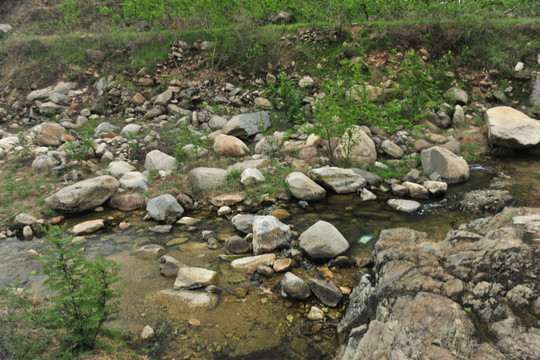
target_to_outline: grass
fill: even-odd
[[[368,169],[369,171],[383,179],[403,179],[405,176],[411,169],[404,160],[398,160],[390,161],[382,159],[379,161],[388,167],[388,169],[373,166]]]

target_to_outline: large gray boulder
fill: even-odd
[[[288,297],[301,300],[307,299],[311,295],[311,291],[307,283],[299,277],[292,273],[291,272],[287,272],[281,281],[281,293],[283,297]]]
[[[231,220],[232,223],[235,228],[239,231],[243,233],[247,234],[252,232],[253,224],[253,223],[255,219],[255,215],[249,214],[239,214],[234,216]]]
[[[322,200],[326,195],[325,189],[320,186],[303,173],[297,172],[292,172],[286,177],[285,182],[288,184],[289,190],[294,197],[299,200],[312,201]]]
[[[212,190],[226,186],[227,182],[228,182],[227,177],[228,173],[226,170],[217,168],[207,168],[199,167],[201,168],[196,168],[190,171],[188,177],[191,184],[192,184],[195,191],[200,194],[210,190]]]
[[[146,209],[148,213],[154,220],[159,221],[164,221],[170,225],[181,217],[184,211],[182,207],[177,201],[175,197],[169,194],[164,194],[149,200]]]
[[[171,171],[176,170],[178,165],[176,159],[173,157],[158,150],[154,150],[149,152],[146,156],[145,163],[145,169],[150,171],[151,170],[156,170]]]
[[[464,159],[459,157],[446,148],[435,146],[421,152],[421,159],[424,172],[429,176],[436,172],[441,176],[441,179],[449,184],[454,184],[464,182],[469,179],[469,168],[467,163]]]
[[[349,244],[340,232],[331,224],[321,220],[310,227],[299,236],[299,247],[312,259],[331,259],[343,253],[348,250]]]
[[[255,255],[272,252],[277,249],[287,246],[291,240],[292,236],[290,228],[286,225],[282,223],[276,218],[273,216],[256,216],[253,225],[253,238],[252,243],[253,251]]]
[[[253,113],[243,114],[233,116],[222,129],[222,133],[228,135],[237,136],[251,136],[259,133],[261,128],[267,129],[271,125],[269,116],[266,111],[262,111]]]
[[[540,122],[527,116],[521,112],[510,107],[503,106],[489,109],[485,114],[485,120],[488,127],[488,138],[491,144],[513,149],[520,149],[533,147],[540,143]]]
[[[81,181],[66,187],[60,190],[56,193],[46,198],[44,203],[51,209],[68,213],[76,213],[91,210],[105,203],[117,190],[119,186],[118,180],[111,176],[106,175]]]
[[[313,180],[327,189],[329,189],[339,194],[352,193],[356,192],[364,187],[367,181],[360,175],[349,169],[345,169],[334,167],[324,167],[322,168],[314,169],[308,172],[308,176]]]

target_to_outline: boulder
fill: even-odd
[[[335,307],[339,303],[343,296],[338,288],[329,282],[324,281],[319,279],[311,278],[308,283],[310,289],[321,302],[327,306],[331,307]]]
[[[315,260],[320,259],[331,259],[343,253],[348,250],[349,244],[340,232],[330,223],[323,221],[318,221],[301,234],[299,238],[299,246],[310,258]]]
[[[125,174],[134,170],[135,170],[135,167],[128,163],[124,161],[113,161],[108,165],[107,170],[108,171],[110,175],[118,179],[122,178]]]
[[[226,170],[215,168],[201,168],[196,168],[190,171],[188,176],[189,180],[193,187],[196,192],[200,194],[205,192],[211,190],[224,187],[228,182],[227,177],[228,173]]]
[[[461,105],[467,105],[468,101],[468,95],[466,91],[458,88],[453,88],[448,91],[448,94],[450,98],[450,100],[453,100],[456,104]]]
[[[222,133],[227,135],[238,136],[251,136],[259,133],[260,129],[262,128],[266,129],[270,127],[270,119],[268,113],[264,111],[252,113],[242,114],[233,116],[222,129]]]
[[[134,192],[126,192],[122,193],[116,194],[110,198],[110,206],[113,208],[118,209],[125,212],[132,211],[145,208],[146,204],[145,198],[141,194]]]
[[[221,155],[238,157],[243,156],[249,153],[249,149],[245,143],[236,137],[222,134],[216,137],[214,141],[213,149]]]
[[[310,288],[306,282],[291,272],[287,272],[284,276],[280,283],[282,289],[281,293],[283,297],[289,297],[295,299],[303,300],[309,298],[311,294]]]
[[[36,139],[36,144],[44,146],[52,146],[56,147],[62,145],[62,137],[65,131],[64,127],[58,124],[54,123],[44,123],[40,125],[40,127]]]
[[[398,145],[387,139],[383,141],[381,145],[381,149],[388,155],[394,158],[399,159],[400,159],[405,155],[404,152]]]
[[[137,124],[129,124],[125,126],[124,126],[119,134],[125,138],[129,138],[128,139],[138,134],[142,126]]]
[[[250,245],[246,240],[239,236],[231,236],[225,241],[225,245],[224,246],[226,254],[239,254],[248,253],[250,249]]]
[[[254,184],[258,182],[264,182],[265,178],[263,174],[257,169],[253,168],[247,168],[242,172],[240,181],[242,185],[247,186],[253,185]]]
[[[151,171],[149,170],[154,170],[173,171],[177,169],[178,164],[175,158],[162,152],[158,150],[153,150],[146,154],[145,165],[145,169]]]
[[[50,208],[54,210],[70,213],[76,213],[91,210],[102,205],[115,193],[119,186],[118,180],[108,175],[101,176],[81,181],[62,189],[45,199],[45,204]]]
[[[117,126],[113,125],[108,122],[103,122],[99,124],[94,131],[94,136],[99,136],[103,133],[114,133],[120,129]]]
[[[444,182],[434,181],[429,180],[422,183],[423,186],[428,190],[429,194],[436,197],[438,196],[445,195],[443,194],[447,191],[448,185],[448,184]]]
[[[239,214],[234,216],[231,220],[232,223],[235,228],[239,231],[246,234],[251,233],[253,228],[253,223],[255,219],[255,215],[249,214]]]
[[[462,200],[458,204],[458,208],[465,211],[480,213],[486,212],[491,213],[496,213],[501,211],[504,207],[508,205],[514,200],[514,196],[505,190],[484,189],[482,190],[474,190],[469,192],[464,195]]]
[[[436,172],[441,176],[441,179],[449,184],[454,184],[464,182],[469,179],[469,168],[467,162],[453,153],[449,150],[438,146],[434,146],[421,152],[421,159],[424,172],[429,176]]]
[[[137,171],[126,172],[119,180],[121,188],[128,189],[138,189],[143,191],[147,191],[150,187],[150,183],[146,175]]]
[[[300,200],[311,201],[315,201],[324,199],[326,195],[326,191],[320,186],[308,177],[302,173],[298,172],[292,172],[287,176],[285,180],[288,185],[289,189],[291,193],[296,199]]]
[[[181,217],[184,211],[182,207],[177,201],[174,196],[168,194],[164,194],[149,200],[146,209],[148,213],[154,220],[159,221],[164,221],[169,224],[173,223]]]
[[[171,99],[173,94],[171,90],[167,90],[162,93],[158,95],[155,101],[155,105],[157,105],[166,106]]]
[[[510,107],[503,106],[489,109],[485,114],[485,120],[488,127],[488,138],[491,145],[495,145],[513,149],[520,149],[534,147],[540,143],[540,122],[531,118],[517,110]]]
[[[387,202],[388,205],[394,209],[401,212],[407,213],[411,213],[417,211],[422,205],[416,201],[399,199],[389,199]]]
[[[367,181],[360,175],[349,169],[343,169],[335,167],[324,167],[322,168],[314,169],[308,172],[308,176],[313,180],[327,189],[329,189],[339,194],[353,193],[363,188]]]
[[[357,165],[369,165],[377,160],[377,152],[375,144],[369,135],[359,126],[353,126],[349,137],[349,133],[344,134],[334,152],[334,158],[338,160],[348,160]]]
[[[228,120],[220,116],[215,115],[213,116],[212,116],[208,122],[209,127],[213,130],[219,130],[221,129],[227,124]]]
[[[356,168],[351,168],[352,171],[361,176],[366,180],[369,185],[378,187],[379,186],[380,186],[382,182],[382,178],[368,171],[362,169]]]
[[[187,267],[181,267],[179,268],[177,277],[174,284],[174,289],[187,289],[187,290],[200,288],[209,285],[213,283],[215,279],[217,273],[214,271],[202,268],[194,267]]]
[[[70,232],[76,236],[88,234],[96,231],[105,227],[104,220],[102,219],[97,219],[95,220],[91,220],[80,223],[74,226]]]
[[[39,171],[47,171],[59,165],[60,165],[60,161],[54,157],[50,155],[41,155],[36,158],[32,163],[31,167],[36,170]]]
[[[253,251],[255,255],[271,252],[284,247],[288,245],[292,237],[290,228],[286,225],[282,223],[273,216],[256,216],[253,225],[253,238],[252,243]]]
[[[40,221],[32,215],[27,213],[21,213],[16,215],[12,223],[11,228],[14,230],[22,230],[25,226],[29,226],[34,227],[35,225],[40,224]]]

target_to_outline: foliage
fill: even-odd
[[[377,167],[378,166],[373,166],[368,170],[374,174],[375,174],[383,179],[388,179],[392,178],[397,179],[403,179],[410,170],[410,168],[404,160],[399,160],[389,161],[382,159],[380,162],[387,166],[387,168]]]
[[[80,10],[77,6],[76,0],[63,0],[63,3],[58,8],[64,13],[63,20],[64,20],[62,25],[68,27],[75,25],[79,21],[80,15]]]
[[[78,129],[79,140],[73,141],[69,140],[66,144],[66,148],[72,155],[73,160],[86,160],[94,155],[94,148],[95,144],[93,139],[94,129],[92,125],[87,123]]]
[[[121,279],[117,276],[119,269],[118,265],[99,256],[92,262],[85,258],[81,249],[72,243],[73,236],[64,237],[62,230],[58,227],[54,227],[47,231],[46,243],[49,245],[43,257],[44,266],[43,273],[49,277],[45,283],[54,293],[51,299],[52,305],[49,321],[53,324],[67,331],[67,335],[63,340],[68,351],[73,352],[91,349],[95,346],[96,339],[104,323],[117,310],[114,300],[120,296],[119,290],[111,287]]]
[[[276,83],[268,83],[267,88],[268,94],[273,99],[275,107],[277,108],[285,113],[288,119],[296,123],[300,123],[304,122],[303,93],[300,89],[298,89],[294,80],[287,76],[287,74],[282,72],[277,76]]]

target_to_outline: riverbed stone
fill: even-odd
[[[213,149],[217,152],[222,155],[228,156],[239,157],[247,155],[250,151],[246,144],[241,140],[236,137],[222,134],[216,137],[214,141]]]
[[[265,178],[261,171],[255,168],[247,168],[242,172],[240,181],[242,185],[246,186],[250,186],[259,182],[264,182]]]
[[[40,125],[39,131],[36,138],[36,144],[44,146],[59,146],[63,143],[62,141],[62,137],[65,131],[64,127],[58,124],[54,123],[44,123]]]
[[[228,181],[227,178],[228,173],[225,169],[211,168],[206,168],[200,167],[194,169],[189,172],[188,178],[194,189],[197,193],[201,194],[207,191],[215,189],[225,187]]]
[[[296,275],[291,272],[287,272],[284,276],[280,283],[281,285],[282,293],[281,291],[283,297],[289,297],[294,299],[303,300],[309,298],[311,294],[310,286],[302,279]]]
[[[187,266],[179,261],[173,257],[168,255],[164,255],[160,257],[160,274],[166,277],[177,277],[179,269]]]
[[[387,202],[388,205],[394,209],[401,212],[407,213],[411,213],[417,211],[422,205],[418,202],[412,200],[394,199],[389,199]]]
[[[163,290],[157,295],[160,297],[166,299],[169,304],[179,306],[186,312],[191,313],[199,311],[209,310],[213,309],[217,306],[219,299],[218,295],[211,293],[187,290]]]
[[[310,258],[315,260],[320,259],[329,259],[337,256],[348,250],[349,244],[340,232],[331,224],[321,220],[310,227],[299,236],[299,246]]]
[[[137,171],[131,171],[122,175],[119,181],[121,188],[126,189],[137,189],[143,191],[147,191],[150,187],[150,183],[148,178],[146,174],[141,173]]]
[[[362,169],[356,168],[351,168],[352,171],[361,176],[366,180],[369,185],[377,187],[381,185],[382,181],[382,178],[368,171]]]
[[[59,165],[60,165],[60,161],[51,155],[47,154],[46,155],[42,155],[37,157],[32,163],[31,167],[36,170],[39,171],[47,171]]]
[[[325,188],[333,191],[339,194],[353,193],[363,188],[367,181],[360,175],[349,169],[345,169],[334,167],[323,167],[321,168],[315,169],[308,171],[308,176],[313,180]]]
[[[148,229],[150,232],[161,233],[161,234],[168,233],[172,230],[172,225],[157,225],[155,226],[149,227]]]
[[[436,172],[441,176],[442,180],[450,184],[454,184],[464,182],[469,179],[469,168],[467,162],[450,151],[450,150],[437,146],[421,151],[421,159],[424,172],[429,176]]]
[[[16,215],[12,223],[11,228],[15,230],[20,230],[24,228],[26,226],[30,226],[32,227],[37,225],[40,223],[38,219],[32,215],[27,213],[21,213],[17,215]]]
[[[159,245],[155,244],[149,244],[138,248],[133,251],[132,254],[140,258],[149,259],[156,259],[161,256],[165,254],[165,248]]]
[[[326,195],[325,189],[320,186],[303,173],[299,172],[292,172],[287,176],[285,180],[288,185],[289,189],[291,193],[297,200],[311,201],[323,200]]]
[[[288,271],[292,268],[293,264],[293,260],[289,258],[282,258],[280,259],[276,259],[273,265],[273,270],[276,272],[283,272]]]
[[[253,223],[255,219],[255,215],[249,214],[239,214],[234,216],[231,220],[232,223],[235,228],[239,231],[246,234],[251,233],[253,228]]]
[[[401,184],[404,186],[408,189],[409,195],[411,197],[417,199],[425,199],[429,198],[429,193],[427,189],[423,186],[414,182],[406,181]]]
[[[25,225],[22,231],[23,238],[26,240],[29,240],[33,238],[33,231],[32,227],[27,225],[26,227]]]
[[[253,238],[252,242],[253,252],[256,255],[271,252],[284,247],[290,243],[292,236],[290,228],[273,216],[267,215],[269,216],[256,216],[253,223]]]
[[[448,184],[444,182],[434,181],[428,180],[422,183],[422,185],[428,190],[429,194],[436,197],[439,196],[444,195],[447,190],[448,186]]]
[[[123,175],[127,173],[135,170],[135,167],[128,163],[124,161],[113,161],[108,165],[107,170],[111,176],[112,176],[118,179],[122,178]]]
[[[164,194],[149,200],[146,209],[148,213],[154,220],[159,221],[164,221],[168,224],[172,224],[181,217],[184,211],[180,204],[176,201],[175,197],[169,194]]]
[[[105,175],[81,181],[62,189],[45,199],[45,204],[50,208],[54,210],[70,213],[76,213],[91,210],[103,204],[115,193],[119,186],[118,180],[111,176]]]
[[[377,199],[377,196],[373,193],[370,191],[366,189],[362,189],[360,196],[362,201],[366,201],[375,200]]]
[[[262,111],[253,113],[241,114],[233,116],[221,130],[223,134],[235,136],[251,136],[259,133],[261,128],[267,129],[271,125],[269,116],[266,111]]]
[[[125,212],[132,211],[145,208],[146,204],[145,198],[141,194],[134,192],[126,192],[120,193],[114,195],[110,200],[110,206],[113,208],[118,209]]]
[[[540,143],[540,122],[531,118],[519,111],[510,107],[504,106],[488,109],[485,114],[485,120],[488,127],[488,138],[491,144],[512,149],[521,149],[533,147]]]
[[[74,226],[70,232],[75,235],[77,236],[82,235],[89,234],[105,227],[105,224],[103,219],[98,219],[94,220],[89,220],[78,224]]]
[[[330,307],[335,307],[339,303],[343,296],[339,289],[331,283],[315,278],[311,278],[308,283],[310,289],[322,303]]]
[[[154,103],[157,105],[166,106],[171,99],[173,94],[173,92],[169,89],[158,95]]]
[[[405,154],[403,150],[396,144],[390,140],[388,139],[387,139],[383,141],[381,145],[381,149],[388,155],[393,158],[397,159],[401,159]]]
[[[158,150],[153,150],[146,154],[145,163],[145,169],[150,171],[155,170],[172,171],[176,170],[178,166],[177,162],[175,158]]]
[[[254,256],[246,257],[234,260],[230,263],[232,268],[238,270],[246,270],[251,267],[256,266],[260,264],[273,264],[275,260],[275,254],[271,253],[269,254],[265,254]]]
[[[479,190],[474,190],[469,192],[464,195],[462,200],[458,202],[458,207],[462,210],[473,212],[480,212],[496,213],[500,211],[514,200],[514,196],[510,194],[507,190],[483,189]]]
[[[241,254],[248,253],[250,250],[250,245],[244,238],[235,235],[228,238],[225,242],[224,248],[226,253],[227,254]]]
[[[177,277],[174,284],[174,289],[182,289],[191,290],[196,289],[212,284],[215,280],[217,274],[215,271],[202,268],[194,267],[189,267],[181,267],[179,268]]]
[[[377,150],[374,142],[368,134],[359,126],[353,126],[350,133],[350,137],[348,133],[343,136],[335,150],[334,154],[334,158],[338,160],[348,160],[357,165],[367,165],[371,164],[377,160]]]
[[[213,205],[217,207],[228,206],[232,206],[236,205],[240,203],[244,200],[245,194],[242,192],[236,192],[232,193],[224,194],[211,198],[210,201]]]

